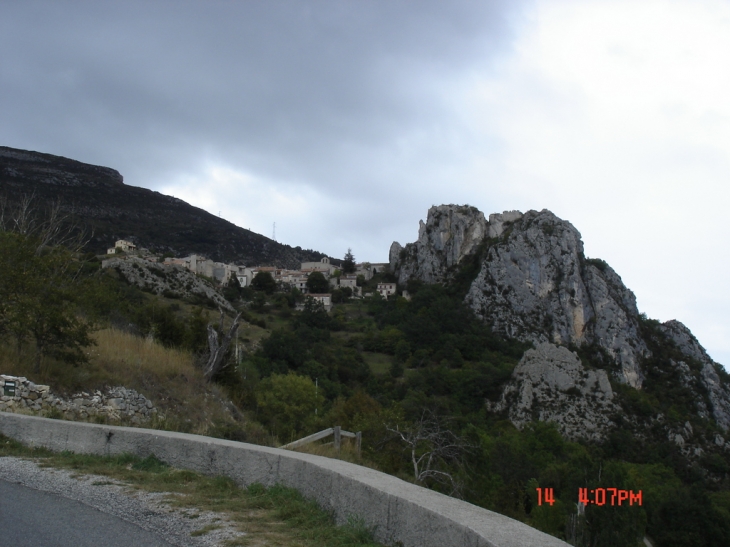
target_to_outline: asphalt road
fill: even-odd
[[[0,480],[0,545],[20,547],[98,547],[102,546],[115,547],[172,547],[172,545],[158,536],[118,517],[107,514],[83,503],[54,494],[37,490],[23,485]]]
[[[220,547],[225,541],[241,535],[224,515],[202,511],[192,508],[172,508],[166,501],[168,494],[136,491],[119,482],[102,476],[82,475],[67,470],[41,467],[35,462],[13,457],[0,457],[0,547]]]

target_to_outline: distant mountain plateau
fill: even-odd
[[[29,196],[33,196],[34,206],[42,210],[58,202],[63,211],[72,215],[74,219],[90,236],[87,249],[96,253],[103,253],[119,239],[129,240],[158,254],[167,252],[177,256],[183,256],[195,253],[223,262],[298,268],[302,261],[318,260],[326,255],[315,251],[291,247],[245,229],[176,198],[147,189],[124,184],[122,175],[114,169],[87,164],[59,156],[5,147],[0,147],[0,197],[10,204],[16,203]]]

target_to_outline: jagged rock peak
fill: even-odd
[[[676,345],[681,352],[688,357],[697,361],[702,365],[700,380],[707,393],[711,407],[712,415],[719,426],[725,431],[730,430],[730,386],[722,382],[720,376],[721,365],[713,361],[688,328],[682,323],[676,320],[670,320],[661,324],[660,328]],[[687,364],[681,361],[674,364],[679,370],[685,384],[690,384],[689,368]],[[706,405],[700,403],[706,410]]]
[[[412,278],[429,283],[447,281],[467,255],[472,255],[478,264],[478,273],[471,283],[465,298],[467,304],[496,331],[514,338],[535,343],[550,342],[557,344],[596,345],[605,352],[605,357],[619,366],[618,379],[640,389],[644,378],[639,362],[650,353],[640,335],[635,296],[623,284],[620,278],[604,261],[585,259],[580,233],[571,223],[561,219],[548,210],[521,212],[513,211],[490,215],[488,222],[476,208],[449,205],[430,208],[427,223],[421,223],[418,241],[402,247],[396,242],[391,247],[391,268],[401,284]]]
[[[608,417],[620,408],[613,402],[614,394],[605,370],[587,370],[575,353],[549,343],[541,343],[534,349],[526,351],[504,389],[500,400],[496,403],[486,403],[490,409],[497,412],[506,411],[511,422],[519,428],[535,420],[555,423],[562,434],[571,439],[582,438],[595,441],[602,440],[614,425]]]
[[[418,241],[403,248],[397,241],[392,243],[389,255],[391,271],[399,270],[399,280],[403,282],[412,277],[431,283],[444,281],[447,270],[458,264],[465,256],[471,254],[488,233],[488,224],[483,213],[474,207],[466,205],[462,206],[452,205],[433,206],[429,209],[426,222],[420,221]],[[405,260],[406,257],[412,257],[416,260]]]
[[[489,215],[489,224],[488,237],[493,238],[501,236],[507,226],[513,222],[521,219],[523,215],[520,211],[506,211],[500,214],[497,213]]]
[[[702,363],[712,363],[712,360],[696,338],[684,324],[676,320],[668,320],[660,325],[661,330],[671,339],[684,354]]]
[[[494,330],[516,338],[537,343],[549,341],[556,344],[597,345],[605,351],[607,357],[619,365],[618,379],[640,389],[644,378],[639,362],[650,353],[640,335],[635,295],[623,285],[620,277],[603,261],[585,259],[580,233],[577,229],[548,210],[527,212],[500,235],[487,249],[479,272],[465,299],[479,317],[492,324]]]
[[[487,405],[496,410],[505,410],[517,425],[536,419],[556,421],[566,436],[600,438],[611,425],[604,418],[613,410],[607,376],[640,390],[648,376],[655,380],[657,372],[676,378],[690,399],[696,401],[695,412],[700,419],[712,419],[725,431],[730,431],[730,382],[721,366],[714,362],[687,327],[675,320],[660,324],[640,316],[634,295],[623,283],[619,275],[603,260],[585,258],[581,235],[573,225],[547,210],[493,214],[487,219],[474,207],[446,205],[430,209],[426,223],[421,221],[418,240],[405,246],[393,242],[390,254],[391,269],[401,284],[413,279],[428,283],[441,282],[452,283],[452,288],[464,295],[464,302],[497,333],[535,344],[538,348],[526,352],[500,402]],[[584,370],[582,364],[565,346],[581,348],[581,354],[594,370]],[[584,414],[591,426],[581,434],[575,417]],[[552,406],[550,393],[567,404],[565,409]],[[583,386],[596,384],[603,396],[595,396]],[[670,439],[689,437],[670,428]],[[653,418],[658,423],[663,417],[658,415]]]

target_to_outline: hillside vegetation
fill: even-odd
[[[637,547],[646,533],[660,547],[730,545],[730,462],[726,454],[712,451],[690,461],[674,443],[660,436],[639,438],[620,428],[601,443],[568,442],[553,425],[536,421],[519,431],[501,415],[488,412],[485,402],[496,400],[528,345],[496,335],[463,304],[458,290],[447,285],[412,283],[407,287],[412,298],[344,300],[329,313],[294,290],[229,289],[224,292],[245,320],[227,357],[228,366],[208,384],[200,367],[206,359],[206,325],[218,322],[218,311],[192,302],[151,295],[126,284],[113,270],[102,270],[97,258],[42,239],[36,232],[0,231],[0,324],[2,373],[22,374],[57,391],[91,390],[118,384],[137,389],[155,402],[164,415],[153,426],[276,446],[335,424],[364,434],[362,461],[386,472],[516,518],[580,546]],[[626,415],[652,408],[675,408],[677,420],[684,419],[681,406],[669,404],[674,392],[615,386]],[[580,515],[576,510],[579,488],[642,491],[642,505],[590,505]],[[538,499],[538,488],[554,493],[554,500]],[[367,282],[373,285],[388,278],[382,274]],[[590,366],[592,355],[586,351],[582,356]],[[710,422],[692,425],[712,429]]]

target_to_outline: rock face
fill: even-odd
[[[601,440],[614,425],[609,416],[621,409],[613,402],[614,394],[605,370],[587,370],[576,354],[563,347],[559,347],[549,343],[539,343],[535,349],[527,350],[514,371],[511,379],[504,389],[500,401],[489,405],[491,410],[498,412],[506,410],[509,418],[518,428],[536,420],[556,423],[562,434],[571,439],[583,438],[595,441]]]
[[[179,266],[162,264],[149,261],[139,257],[131,256],[123,258],[111,258],[102,261],[102,268],[113,268],[130,283],[155,294],[172,296],[180,298],[196,298],[210,300],[218,307],[233,311],[231,304],[207,281]]]
[[[394,261],[393,250],[401,246],[395,242],[391,248],[391,269],[396,272],[401,283],[412,277],[430,283],[445,280],[466,255],[481,251],[479,272],[468,290],[466,301],[480,318],[489,323],[495,331],[514,338],[535,343],[551,341],[556,344],[597,345],[620,367],[619,380],[640,389],[643,379],[639,361],[649,353],[639,334],[638,315],[634,294],[624,286],[619,276],[605,262],[585,260],[580,233],[568,222],[560,219],[549,211],[507,212],[490,216],[485,224],[483,214],[473,208],[451,206],[431,207],[426,224],[421,223],[418,241],[405,247]],[[453,225],[457,229],[452,233],[448,231]]]
[[[726,431],[730,430],[730,386],[721,382],[720,375],[720,365],[714,362],[685,325],[678,321],[672,320],[662,324],[661,329],[677,346],[681,352],[689,358],[699,362],[702,367],[700,377],[701,383],[707,393],[710,402],[712,415],[719,426]],[[688,377],[689,366],[681,361],[674,364]],[[700,402],[700,416],[705,403]],[[690,383],[690,378],[682,379],[686,383]]]
[[[123,177],[118,171],[105,167],[87,164],[66,158],[35,152],[4,147],[0,147],[0,165],[4,166],[4,174],[16,179],[20,179],[48,185],[68,187],[89,187],[96,188],[101,186],[109,188],[118,188],[123,187]]]
[[[477,315],[490,322],[495,330],[516,338],[537,342],[549,341],[559,344],[596,344],[605,350],[621,367],[620,379],[634,387],[641,387],[643,377],[639,363],[648,350],[639,335],[635,297],[623,284],[619,276],[605,263],[586,261],[579,232],[569,223],[558,218],[549,211],[538,212],[529,211],[500,236],[499,240],[489,248],[480,272],[468,292],[466,299]]]
[[[403,248],[396,241],[392,244],[389,255],[391,271],[395,271],[397,264],[401,265],[399,272],[399,282],[403,283],[410,278],[416,278],[428,283],[443,282],[449,269],[455,266],[466,256],[473,253],[487,234],[487,223],[483,214],[475,208],[468,206],[443,205],[431,207],[428,212],[427,222],[420,221],[418,241]]]
[[[701,419],[712,419],[725,431],[730,431],[730,384],[721,366],[713,361],[689,330],[676,320],[660,324],[641,318],[634,295],[623,283],[619,275],[604,261],[585,258],[580,232],[571,224],[548,211],[507,212],[489,215],[488,221],[480,211],[468,206],[445,205],[430,208],[426,222],[421,222],[418,241],[402,246],[395,241],[391,247],[390,266],[401,285],[414,278],[427,283],[450,283],[464,294],[464,302],[497,333],[535,344],[537,349],[527,351],[498,403],[487,404],[495,411],[505,411],[518,426],[534,419],[553,421],[570,437],[602,438],[611,427],[610,416],[617,411],[617,400],[612,400],[609,377],[640,390],[651,373],[656,378],[674,378],[667,388],[680,387],[685,401],[695,401],[691,412]],[[665,425],[672,440],[684,439],[684,449],[694,454],[691,435],[675,425]],[[562,346],[582,348],[595,370],[585,370],[573,352]],[[665,419],[660,414],[632,421],[649,428]]]

